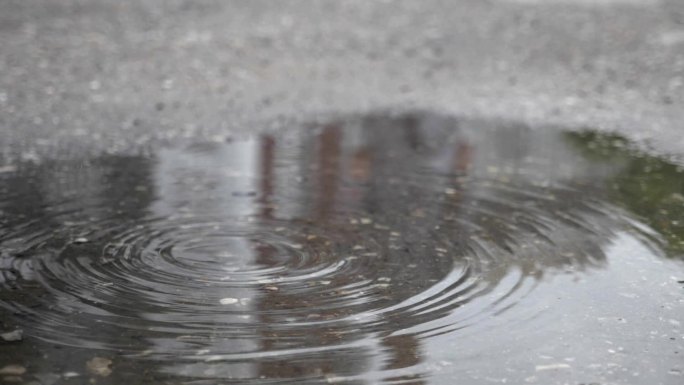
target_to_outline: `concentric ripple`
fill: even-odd
[[[603,265],[606,240],[618,229],[632,231],[645,241],[648,227],[639,227],[622,210],[601,200],[602,181],[615,170],[585,163],[556,135],[543,136],[544,146],[530,146],[529,141],[540,136],[527,130],[470,130],[443,118],[409,116],[379,119],[374,117],[304,130],[283,141],[269,135],[220,145],[164,149],[152,158],[116,158],[38,166],[25,165],[18,171],[2,176],[0,244],[0,307],[13,314],[28,336],[54,344],[116,352],[132,359],[159,362],[159,373],[201,379],[221,378],[239,381],[279,378],[307,380],[364,378],[370,371],[390,382],[407,382],[425,377],[420,350],[421,341],[446,335],[453,338],[506,313],[512,323],[533,319],[538,313],[525,311],[525,297],[553,274],[574,274]]]

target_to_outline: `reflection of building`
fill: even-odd
[[[102,329],[97,312],[81,314],[80,319],[107,345],[158,352],[181,352],[188,364],[171,361],[157,369],[168,374],[193,377],[272,378],[314,378],[322,376],[360,376],[369,371],[382,371],[414,384],[424,383],[414,370],[427,359],[419,334],[421,325],[448,317],[467,302],[445,297],[434,312],[413,310],[421,306],[419,296],[443,283],[445,292],[460,283],[447,281],[454,269],[481,262],[478,281],[491,292],[515,270],[517,275],[541,278],[545,272],[570,266],[589,266],[602,261],[601,247],[614,221],[592,204],[591,197],[572,188],[580,180],[586,192],[616,170],[585,163],[568,149],[557,131],[534,132],[520,126],[494,130],[481,123],[428,114],[393,116],[376,115],[336,121],[314,129],[304,129],[288,137],[265,135],[224,145],[215,144],[161,150],[153,160],[138,158],[106,158],[85,168],[43,169],[36,188],[21,177],[11,183],[28,192],[35,205],[7,205],[8,223],[22,215],[45,219],[38,228],[63,232],[61,241],[90,229],[91,223],[108,225],[115,221],[141,227],[149,239],[138,240],[149,253],[165,253],[185,265],[206,268],[207,280],[224,282],[190,293],[160,290],[127,305],[124,298],[99,297],[96,289],[91,296],[113,302],[96,305],[127,312],[113,316],[135,320],[142,330],[156,330],[173,322],[172,332],[139,333],[134,343],[122,342],[120,332]],[[325,251],[353,253],[355,245],[328,245],[314,237],[322,234],[342,243],[353,242],[369,248],[364,271],[327,277],[325,287],[347,288],[369,280],[371,296],[357,298],[346,306],[331,306],[330,293],[313,279],[305,285],[273,285],[260,282],[248,273],[277,268],[296,260],[295,250],[268,244],[273,239]],[[218,297],[239,301],[240,309],[217,310]],[[174,334],[185,327],[198,333],[190,343]],[[278,228],[309,229],[311,234],[273,234]],[[186,306],[191,299],[198,314],[173,311]],[[203,362],[203,355],[219,355],[217,362]],[[356,315],[372,314],[373,326]],[[154,306],[144,301],[153,297],[165,306]],[[495,268],[485,267],[481,259],[496,264]],[[87,247],[103,247],[104,239]],[[58,213],[43,210],[58,206]],[[195,360],[186,357],[202,351]],[[483,243],[490,249],[476,249]]]

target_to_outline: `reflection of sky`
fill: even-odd
[[[468,378],[477,379],[477,383],[567,383],[612,383],[611,378],[632,378],[635,383],[653,383],[678,384],[675,377],[668,377],[667,373],[671,366],[681,362],[674,353],[682,343],[673,341],[684,339],[681,323],[684,312],[684,301],[673,277],[673,272],[682,271],[682,264],[664,258],[640,239],[627,232],[617,232],[603,247],[610,268],[585,271],[580,274],[570,274],[547,277],[517,305],[525,311],[522,317],[512,318],[504,316],[495,317],[481,324],[474,324],[453,339],[440,337],[423,339],[426,354],[431,358],[425,365],[434,375],[430,383],[436,385],[451,384],[453,373],[465,373]]]
[[[217,146],[207,150],[190,151],[179,149],[165,149],[159,152],[154,172],[154,187],[157,194],[151,210],[160,216],[215,214],[219,217],[224,216],[232,218],[256,214],[257,209],[250,199],[238,199],[256,191],[258,186],[259,142],[255,139],[236,142],[229,146]]]
[[[165,149],[158,154],[154,172],[154,187],[156,196],[150,210],[154,216],[163,217],[207,215],[219,220],[240,221],[257,213],[258,208],[253,199],[249,198],[249,194],[258,191],[259,140],[244,140],[229,146],[214,147],[209,151],[183,151],[176,149]],[[211,366],[200,364],[185,364],[175,363],[162,369],[169,373],[192,376],[231,376],[237,378],[253,378],[259,375],[256,362],[238,362]],[[225,267],[226,274],[252,266],[257,263],[253,245],[249,238],[233,236],[226,252],[230,254]],[[197,349],[200,354],[208,354],[212,350],[227,353],[255,352],[261,344],[257,338],[224,339],[219,337],[208,345]],[[228,298],[241,299],[240,309],[245,315],[254,313],[254,304],[259,294],[253,288],[233,287],[224,294]],[[158,351],[167,351],[175,343],[165,338],[149,342],[157,344],[149,348]],[[256,320],[242,318],[246,328]],[[202,251],[219,253],[223,251],[215,248]],[[232,316],[229,322],[241,322],[239,317]]]

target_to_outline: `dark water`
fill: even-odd
[[[359,117],[223,143],[198,144],[162,149],[149,157],[104,156],[94,159],[5,166],[0,174],[0,298],[2,331],[23,330],[23,340],[0,345],[0,381],[39,384],[178,384],[326,384],[481,384],[489,383],[630,384],[684,384],[684,170],[662,159],[630,150],[630,142],[615,136],[469,121],[428,114]]]

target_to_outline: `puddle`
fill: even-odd
[[[0,350],[0,365],[10,368],[0,380],[30,383],[175,383],[344,384],[561,383],[679,383],[684,365],[684,263],[684,170],[662,159],[630,150],[631,143],[617,136],[461,120],[427,113],[395,116],[374,115],[228,142],[161,149],[150,157],[105,156],[89,160],[13,165],[0,172],[0,297],[2,332],[22,329],[22,340],[4,343]]]

